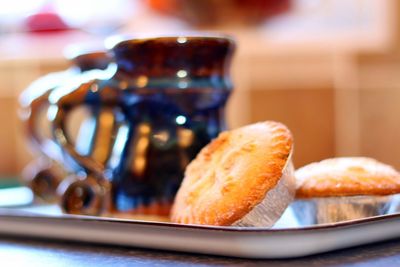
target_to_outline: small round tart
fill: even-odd
[[[310,164],[296,170],[295,174],[297,187],[296,198],[336,197],[343,196],[374,195],[388,195],[400,193],[400,175],[393,167],[379,162],[371,158],[361,157],[342,157],[340,158],[333,158]]]
[[[292,136],[287,127],[280,123],[271,121],[267,121],[250,125],[230,131],[223,132],[215,139],[200,151],[196,158],[187,166],[184,179],[175,199],[171,214],[172,221],[179,223],[217,225],[231,225],[241,219],[266,198],[267,193],[276,187],[283,174],[284,169],[290,159],[293,143]],[[293,197],[295,190],[291,190]]]

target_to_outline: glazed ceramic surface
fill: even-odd
[[[97,177],[97,183],[107,187],[103,190],[90,188],[79,181],[77,187],[84,187],[88,197],[87,202],[103,201],[91,196],[109,188],[110,205],[107,211],[112,213],[168,214],[176,192],[183,177],[185,167],[194,158],[201,148],[225,129],[224,107],[232,88],[229,72],[229,67],[234,45],[232,39],[221,37],[188,37],[184,36],[126,40],[116,44],[112,50],[117,66],[115,74],[111,79],[105,80],[98,79],[81,85],[79,88],[57,100],[58,112],[54,121],[56,137],[65,150],[69,154],[90,174]],[[83,105],[112,109],[115,117],[123,116],[123,123],[119,126],[109,160],[104,164],[95,159],[78,153],[71,144],[65,132],[65,122],[71,109]],[[68,195],[75,195],[76,189],[70,189]],[[65,203],[69,203],[67,196]]]
[[[46,75],[33,82],[20,96],[20,104],[23,116],[21,116],[25,124],[27,136],[35,153],[41,156],[36,160],[28,165],[24,172],[25,179],[37,196],[45,200],[53,199],[58,185],[62,179],[66,174],[61,166],[66,167],[67,171],[75,168],[71,164],[66,162],[58,145],[52,139],[45,136],[45,131],[41,122],[46,120],[46,112],[49,106],[49,95],[58,88],[88,71],[94,69],[105,69],[111,60],[104,50],[82,54],[76,54],[70,59],[73,66],[67,70]],[[89,128],[95,128],[89,125],[89,120],[85,127],[82,127],[81,133],[85,133],[85,137],[81,134],[77,141],[78,146],[88,142],[88,139],[94,139],[90,136],[95,132]],[[95,126],[97,123],[90,123]],[[88,148],[89,151],[94,149]],[[49,122],[48,126],[50,130]]]

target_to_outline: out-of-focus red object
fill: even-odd
[[[198,26],[231,25],[236,25],[241,24],[245,25],[250,24],[256,24],[264,22],[268,18],[290,11],[292,0],[147,0],[148,5],[153,9],[162,13],[178,17],[186,21],[191,24]]]
[[[45,4],[39,11],[26,17],[25,22],[25,29],[30,32],[45,32],[58,31],[69,30],[70,28],[57,13],[54,9],[51,4]]]

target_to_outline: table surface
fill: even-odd
[[[69,266],[134,266],[138,265],[143,266],[185,266],[189,265],[202,266],[303,266],[311,267],[318,266],[330,267],[337,266],[400,266],[400,239],[328,253],[307,257],[293,259],[279,260],[253,260],[180,253],[141,249],[135,248],[103,246],[98,245],[67,242],[18,238],[4,236],[0,236],[0,257],[1,267],[5,262],[7,266]]]

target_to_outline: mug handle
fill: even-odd
[[[26,129],[27,133],[30,137],[35,147],[44,154],[47,158],[56,160],[56,161],[60,162],[62,156],[60,151],[57,146],[52,139],[46,137],[40,134],[40,127],[38,118],[41,110],[45,109],[46,107],[50,105],[48,98],[51,92],[51,89],[38,97],[32,101],[29,105],[29,112],[27,112],[26,123]]]
[[[63,150],[83,168],[87,174],[92,174],[98,178],[102,178],[105,167],[102,163],[98,162],[92,157],[83,155],[78,152],[72,142],[66,130],[66,121],[71,111],[80,106],[85,105],[91,106],[98,105],[104,105],[114,107],[118,101],[118,95],[116,94],[116,90],[109,89],[112,87],[106,86],[100,89],[99,80],[92,80],[81,84],[75,89],[73,89],[70,93],[63,96],[54,103],[51,103],[57,107],[56,114],[52,121],[54,138],[59,143]]]
[[[54,165],[53,166],[54,160],[60,164],[62,158],[62,154],[59,147],[52,138],[44,135],[40,126],[40,115],[44,115],[40,112],[47,110],[50,104],[48,99],[53,87],[43,88],[47,90],[42,91],[41,83],[46,81],[47,77],[55,77],[53,76],[46,76],[35,82],[22,93],[19,100],[21,109],[21,118],[24,122],[23,126],[26,134],[29,138],[30,144],[42,155],[27,165],[22,172],[23,182],[28,186],[29,186],[36,196],[47,202],[53,202],[56,198],[56,189],[60,183],[64,174],[64,173]],[[30,93],[39,91],[40,94],[32,99]],[[50,122],[48,122],[49,126],[50,128]]]

